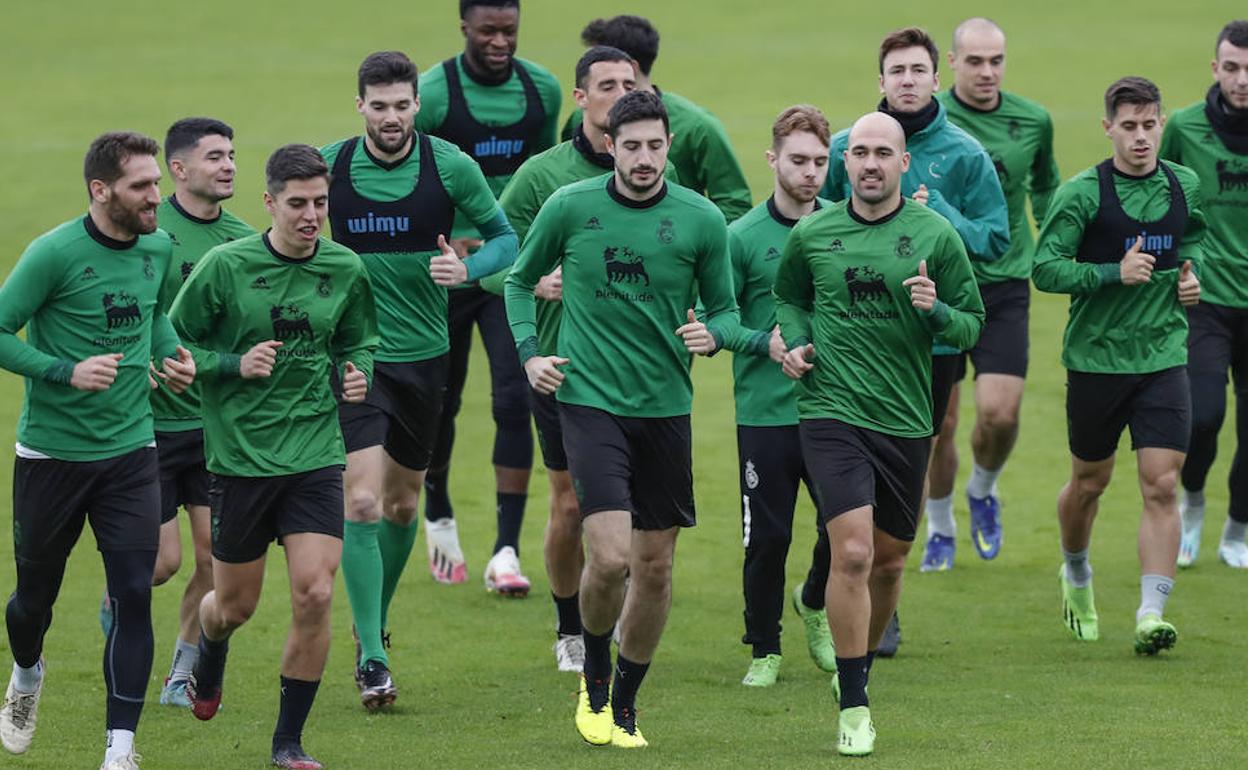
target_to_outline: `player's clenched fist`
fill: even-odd
[[[74,366],[70,382],[71,386],[77,389],[87,391],[105,391],[112,385],[116,378],[118,370],[118,362],[123,358],[123,354],[114,353],[95,356],[85,359]]]
[[[451,287],[464,283],[468,278],[467,267],[462,258],[448,242],[443,235],[439,235],[437,245],[441,254],[430,259],[430,274],[436,284],[446,287]]]
[[[346,362],[342,378],[342,397],[345,402],[352,403],[362,403],[367,395],[368,383],[365,373],[355,367],[353,363]]]
[[[792,379],[799,379],[812,369],[816,351],[812,343],[801,347],[794,348],[785,354],[782,365],[783,372]]]
[[[1156,260],[1154,256],[1141,251],[1144,238],[1138,236],[1133,245],[1125,254],[1120,263],[1120,275],[1121,283],[1125,285],[1138,285],[1150,282]]]
[[[530,384],[532,388],[540,393],[547,395],[554,393],[564,380],[566,375],[557,367],[563,366],[569,363],[569,359],[556,356],[534,356],[525,361],[524,368]]]
[[[284,343],[274,340],[269,340],[259,343],[254,346],[243,355],[240,364],[240,376],[246,379],[265,378],[270,377],[276,359],[277,351]]]
[[[677,335],[682,337],[688,352],[701,355],[708,355],[716,350],[716,342],[710,331],[705,324],[697,320],[694,310],[690,308],[687,312],[687,323],[674,330]]]
[[[1190,260],[1186,260],[1182,265],[1177,285],[1178,297],[1181,305],[1188,306],[1198,304],[1200,297],[1200,284],[1192,269],[1192,264]]]
[[[164,358],[162,364],[163,370],[155,372],[156,376],[161,380],[175,393],[182,393],[193,383],[196,373],[196,366],[191,354],[184,346],[178,345],[176,351],[177,358]]]
[[[926,260],[921,260],[919,264],[919,271],[917,275],[905,280],[902,285],[909,288],[913,307],[930,312],[933,308],[937,298],[935,283],[927,276]]]

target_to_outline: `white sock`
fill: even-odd
[[[1238,522],[1228,517],[1222,535],[1222,541],[1228,543],[1244,542],[1248,533],[1248,523]]]
[[[170,681],[175,681],[189,678],[198,657],[198,646],[183,641],[178,637],[169,674]]]
[[[929,536],[937,534],[947,537],[954,537],[956,533],[956,525],[953,514],[953,494],[942,498],[930,498],[926,501],[925,510],[927,518],[928,532]]]
[[[13,666],[13,682],[15,690],[25,693],[32,693],[38,690],[44,676],[44,668],[41,660],[29,668],[23,668],[15,662]]]
[[[995,494],[997,480],[1001,474],[1004,466],[996,470],[989,470],[980,466],[977,462],[973,462],[973,467],[971,475],[967,483],[966,490],[969,495],[977,499],[982,499]]]
[[[1145,574],[1141,576],[1141,603],[1137,613],[1137,623],[1146,615],[1151,614],[1159,617],[1163,616],[1166,602],[1174,584],[1174,579],[1165,576]]]
[[[1088,586],[1092,578],[1092,570],[1090,566],[1088,548],[1078,552],[1070,552],[1063,549],[1063,554],[1065,561],[1066,580],[1074,587],[1081,588]]]
[[[1189,530],[1202,525],[1205,511],[1205,496],[1203,490],[1192,491],[1184,489],[1182,493],[1182,505],[1180,506],[1183,528]]]
[[[134,731],[117,729],[109,729],[107,733],[107,745],[104,764],[119,758],[122,758],[132,753],[135,735]]]

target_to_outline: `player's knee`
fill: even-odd
[[[347,520],[355,522],[371,523],[377,521],[381,514],[378,496],[370,489],[350,489],[347,495]]]
[[[869,538],[847,538],[835,545],[832,556],[831,571],[857,579],[865,579],[871,570],[874,557],[874,550]]]
[[[988,401],[981,405],[978,417],[982,427],[987,431],[993,433],[1009,433],[1017,429],[1019,421],[1020,402],[1014,399],[1000,399]]]
[[[906,557],[904,553],[894,553],[886,554],[877,552],[871,574],[873,580],[886,583],[895,583],[901,580],[905,567]]]
[[[586,568],[601,579],[612,583],[624,581],[629,575],[629,559],[626,549],[605,548],[591,549]]]
[[[1179,471],[1176,467],[1159,473],[1146,475],[1142,480],[1142,494],[1147,507],[1169,509],[1177,504],[1177,488]]]
[[[292,607],[295,617],[305,622],[316,621],[328,616],[331,607],[333,584],[332,579],[310,581],[305,584],[297,586],[292,586]]]
[[[181,554],[168,554],[161,552],[158,557],[154,568],[152,580],[152,586],[158,586],[163,585],[179,571],[181,566]]]

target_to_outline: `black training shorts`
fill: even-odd
[[[211,488],[212,550],[214,558],[226,563],[248,563],[265,555],[270,543],[291,534],[316,533],[342,538],[344,525],[343,470],[340,465],[293,474],[269,477],[243,477],[214,475]]]
[[[956,378],[959,382],[966,377],[968,356],[974,367],[976,376],[983,374],[1001,374],[1025,377],[1028,369],[1029,334],[1030,282],[1026,279],[1018,279],[979,286],[985,310],[985,319],[981,333],[974,348],[957,357],[959,365]]]
[[[673,527],[693,527],[696,522],[692,481],[691,432],[689,415],[660,418],[620,417],[595,408],[559,403],[559,411],[571,476],[583,518],[605,510],[631,511],[635,530],[661,530]]]
[[[205,465],[203,429],[169,432],[159,432],[155,434],[159,459],[161,500],[161,525],[175,519],[181,506],[208,506],[210,475]]]
[[[952,391],[958,380],[958,371],[962,358],[961,354],[932,355],[932,373],[931,388],[933,424],[933,435],[938,434],[946,415]]]
[[[909,542],[915,539],[921,498],[931,442],[930,438],[899,438],[832,419],[801,420],[799,425],[803,458],[815,492],[816,503],[823,523],[849,511],[866,506],[872,506],[875,526],[894,538]]]
[[[1068,372],[1066,400],[1070,451],[1075,457],[1088,462],[1104,461],[1115,454],[1123,429],[1129,427],[1132,439],[1132,448],[1164,448],[1187,452],[1191,426],[1191,407],[1188,375],[1185,367],[1174,367],[1162,371],[1144,374],[1120,374]]]
[[[80,462],[51,459],[15,458],[13,492],[13,525],[15,558],[22,563],[59,565],[65,562],[88,519],[100,551],[156,551],[159,545],[161,495],[157,451],[154,447],[144,447],[113,458]]]
[[[538,439],[545,466],[548,470],[568,471],[568,460],[563,443],[563,435],[557,400],[553,394],[543,394],[530,387],[530,405],[537,431]]]
[[[355,404],[339,401],[339,417],[347,453],[379,445],[400,465],[413,470],[425,470],[429,467],[446,389],[448,356],[444,355],[422,361],[403,363],[377,362],[374,366],[374,376],[364,403]],[[334,388],[340,399],[341,385],[334,377]]]

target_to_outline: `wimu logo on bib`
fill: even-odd
[[[385,234],[392,238],[396,237],[400,233],[409,233],[411,228],[409,216],[377,216],[370,211],[364,216],[347,218],[346,222],[348,231],[352,234]]]
[[[492,135],[489,139],[475,143],[473,153],[474,158],[483,158],[500,157],[509,159],[524,154],[525,139],[500,139]]]
[[[1174,237],[1173,233],[1151,234],[1146,231],[1141,231],[1136,235],[1128,236],[1125,240],[1124,251],[1130,251],[1139,237],[1143,239],[1140,250],[1145,253],[1153,254],[1163,251],[1170,251],[1174,245]]]

